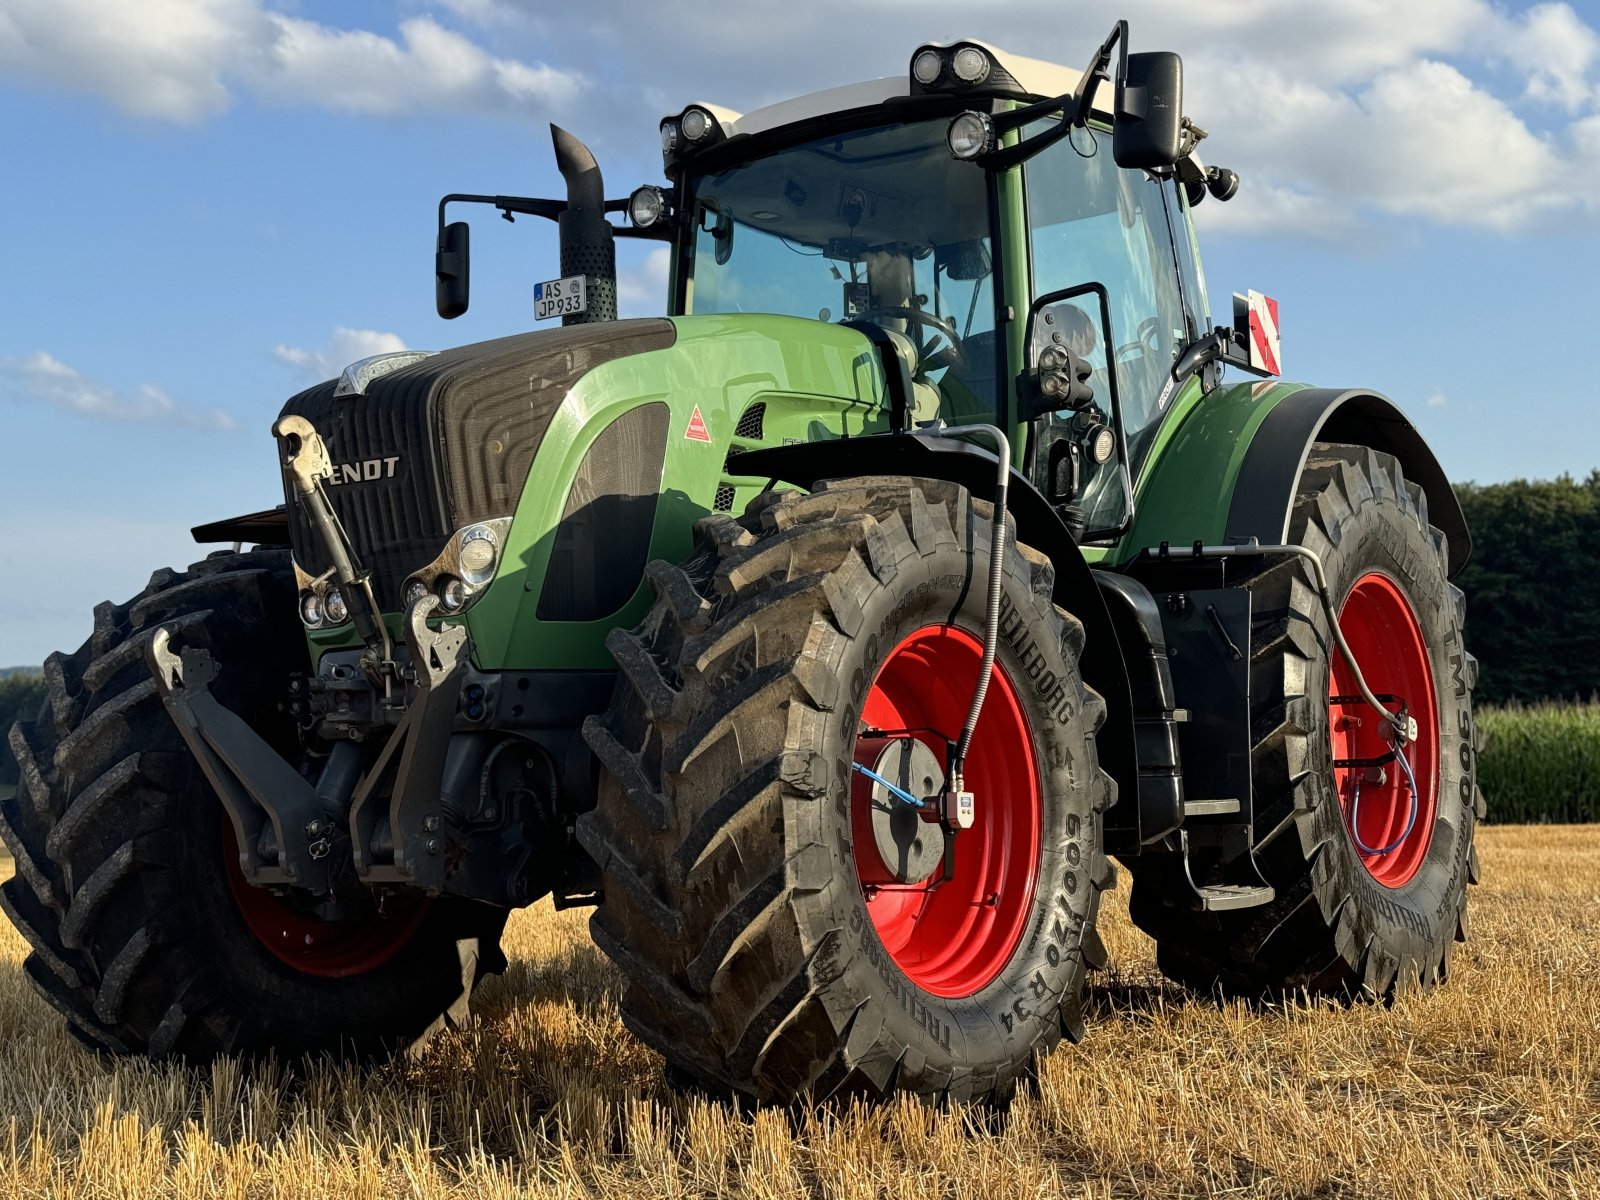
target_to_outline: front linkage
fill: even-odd
[[[146,654],[163,702],[229,816],[239,847],[239,865],[246,883],[279,891],[293,887],[336,904],[339,892],[352,886],[395,886],[465,896],[500,905],[524,904],[561,882],[564,838],[555,804],[555,772],[536,747],[491,742],[484,729],[500,681],[471,667],[472,640],[460,624],[430,625],[440,600],[430,592],[410,604],[401,623],[402,645],[395,646],[371,597],[369,580],[323,492],[322,481],[332,472],[323,442],[309,422],[297,417],[281,420],[275,430],[285,446],[285,460],[343,593],[352,598],[352,616],[366,649],[328,653],[313,678],[290,680],[288,704],[305,733],[330,743],[314,784],[211,692],[222,668],[205,649],[174,650],[168,630],[157,629]],[[580,863],[567,871],[566,897],[593,891]],[[382,748],[370,761],[362,746],[373,736],[384,736]]]

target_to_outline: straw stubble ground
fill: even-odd
[[[1113,896],[1103,922],[1116,969],[1093,978],[1089,1040],[1057,1051],[1008,1114],[934,1111],[912,1102],[796,1113],[740,1110],[667,1092],[658,1059],[626,1035],[616,1014],[617,976],[587,942],[584,913],[553,914],[546,904],[512,919],[508,946],[513,969],[481,993],[482,1029],[435,1044],[422,1061],[366,1069],[318,1067],[300,1075],[223,1063],[202,1072],[130,1062],[109,1068],[78,1049],[19,974],[24,946],[7,925],[0,932],[0,1196],[492,1197],[496,1196],[1023,1197],[1047,1196],[1448,1197],[1600,1196],[1600,827],[1498,827],[1481,835],[1485,882],[1473,895],[1471,940],[1457,955],[1448,987],[1383,1008],[1309,1004],[1258,1012],[1180,993],[1155,975],[1151,945],[1127,923],[1124,889]]]

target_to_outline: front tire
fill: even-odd
[[[162,704],[144,652],[157,627],[171,629],[175,644],[208,648],[220,666],[216,695],[282,750],[298,744],[277,702],[288,670],[306,659],[288,553],[263,548],[244,554],[221,552],[183,572],[159,571],[135,601],[97,608],[94,634],[76,654],[52,656],[44,666],[49,695],[38,719],[10,731],[22,778],[14,797],[0,804],[0,831],[16,862],[16,875],[0,888],[0,905],[30,943],[25,974],[78,1038],[97,1050],[204,1061],[222,1054],[368,1052],[406,1046],[440,1024],[447,1009],[464,1016],[466,992],[482,973],[503,966],[497,942],[506,913],[458,900],[394,905],[343,923],[318,922],[293,901],[243,883],[230,824]]]
[[[1295,991],[1382,999],[1445,979],[1454,943],[1465,940],[1467,887],[1479,877],[1473,835],[1484,810],[1475,772],[1479,741],[1470,703],[1477,663],[1463,645],[1463,594],[1448,582],[1446,539],[1428,523],[1426,497],[1391,456],[1354,446],[1318,443],[1306,460],[1289,537],[1322,557],[1341,627],[1374,693],[1404,697],[1420,728],[1412,749],[1418,784],[1416,810],[1397,762],[1369,768],[1354,765],[1384,758],[1391,746],[1377,732],[1381,719],[1352,698],[1356,685],[1332,640],[1307,567],[1297,558],[1268,568],[1249,582],[1253,612],[1252,711],[1257,738],[1252,757],[1256,861],[1277,897],[1263,907],[1216,913],[1196,912],[1180,863],[1135,860],[1131,912],[1136,923],[1157,940],[1158,965],[1169,977],[1194,988],[1254,996]]]
[[[1099,822],[1113,785],[1097,765],[1093,738],[1105,708],[1078,673],[1083,627],[1051,603],[1052,567],[1024,546],[1008,549],[998,661],[966,775],[977,796],[977,823],[956,835],[954,878],[943,882],[939,825],[874,820],[873,789],[851,765],[878,761],[880,732],[918,728],[919,793],[942,768],[943,738],[958,735],[979,667],[992,509],[954,485],[932,480],[868,479],[823,484],[814,494],[767,493],[739,521],[712,516],[699,526],[700,552],[683,568],[655,562],[648,571],[660,598],[639,631],[610,637],[622,673],[611,711],[585,727],[604,768],[596,811],[580,819],[579,838],[603,869],[606,901],[591,920],[594,939],[629,977],[623,1020],[682,1077],[770,1102],[847,1092],[1003,1099],[1043,1052],[1082,1031],[1079,997],[1106,867]]]

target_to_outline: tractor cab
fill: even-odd
[[[1128,529],[1139,469],[1176,390],[1175,363],[1212,333],[1189,215],[1209,176],[1192,151],[1204,133],[1181,116],[1181,75],[1175,55],[1136,55],[1111,79],[1105,72],[1116,29],[1082,75],[973,41],[918,47],[905,75],[826,91],[746,114],[695,104],[661,122],[664,169],[674,186],[639,188],[627,206],[635,230],[656,230],[673,245],[672,314],[779,313],[827,322],[876,325],[890,334],[912,377],[912,425],[985,423],[1012,430],[1020,465],[1084,541],[1106,541]]]

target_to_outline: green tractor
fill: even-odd
[[[287,494],[283,507],[197,527],[197,542],[235,544],[97,614],[88,642],[47,662],[48,703],[10,734],[23,779],[2,820],[17,872],[0,895],[32,949],[24,970],[83,1042],[117,1053],[178,1057],[393,1049],[463,1017],[474,984],[505,965],[498,942],[509,911],[537,900],[594,905],[592,937],[626,977],[622,1017],[679,1081],[774,1102],[846,1092],[1002,1100],[1059,1039],[1080,1037],[1085,972],[1105,961],[1095,919],[1117,857],[1131,873],[1131,910],[1170,978],[1202,992],[1386,997],[1444,979],[1476,868],[1474,661],[1463,646],[1463,595],[1448,581],[1470,550],[1461,509],[1423,438],[1382,394],[1278,382],[1276,305],[1254,293],[1236,300],[1231,327],[1212,326],[1190,215],[1195,204],[1227,200],[1238,178],[1199,159],[1176,54],[1130,53],[1120,24],[1081,74],[970,42],[917,47],[904,74],[740,114],[696,103],[661,123],[666,184],[609,201],[589,151],[553,130],[567,199],[449,195],[440,205],[436,303],[446,318],[468,306],[468,230],[446,208],[475,202],[560,223],[560,277],[535,288],[536,313],[562,326],[440,352],[380,355],[288,400],[274,428]],[[617,320],[614,236],[656,239],[671,253],[669,317]]]

